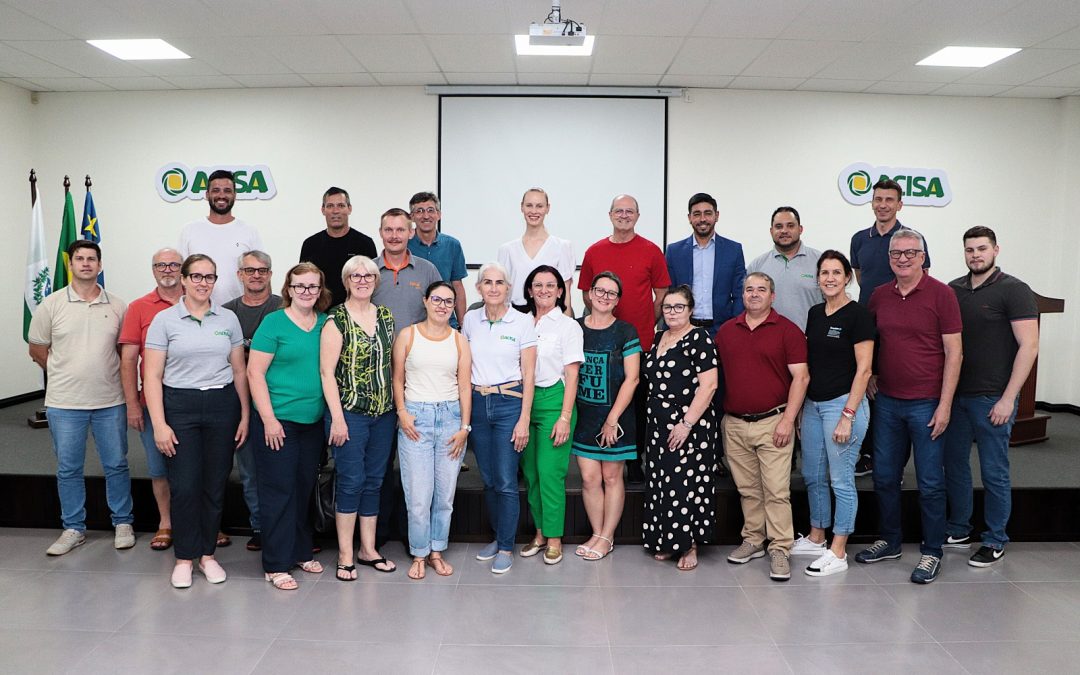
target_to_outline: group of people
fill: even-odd
[[[266,580],[282,591],[299,588],[293,572],[322,573],[313,551],[309,503],[326,446],[335,459],[336,578],[353,582],[357,564],[388,574],[397,566],[377,550],[397,458],[405,508],[411,579],[454,573],[445,559],[458,474],[467,447],[473,447],[494,539],[475,555],[499,575],[512,569],[519,521],[518,471],[523,475],[535,534],[516,554],[562,562],[568,467],[575,456],[592,535],[572,552],[590,562],[610,555],[625,499],[624,464],[630,481],[644,479],[643,544],[657,560],[673,559],[683,572],[697,567],[698,546],[715,540],[718,463],[725,456],[744,510],[743,543],[726,558],[737,565],[768,555],[770,578],[788,580],[791,555],[813,555],[805,574],[824,577],[847,569],[846,539],[854,531],[860,449],[871,450],[881,538],[854,558],[864,564],[901,557],[900,482],[912,449],[920,494],[923,541],[912,581],[927,584],[938,576],[943,547],[971,546],[971,443],[978,444],[985,491],[987,532],[969,564],[987,567],[1004,555],[1010,494],[1007,448],[1017,397],[1038,352],[1037,314],[1030,288],[996,268],[997,238],[990,228],[974,227],[963,235],[968,274],[947,286],[929,276],[925,240],[898,222],[903,190],[888,179],[873,186],[874,225],[852,237],[850,255],[805,246],[798,211],[780,206],[770,220],[774,248],[745,266],[741,245],[716,233],[717,201],[701,192],[688,201],[691,236],[661,249],[635,232],[640,207],[631,195],[618,195],[611,204],[612,235],[588,247],[578,272],[571,243],[547,232],[548,194],[528,189],[520,202],[526,230],[478,270],[476,307],[466,307],[462,245],[440,229],[441,204],[432,192],[416,193],[406,210],[389,208],[379,220],[380,253],[371,238],[349,226],[349,193],[332,187],[322,197],[326,229],[306,239],[277,296],[272,291],[273,268],[256,229],[232,216],[236,188],[231,174],[219,170],[208,179],[209,216],[185,227],[178,247],[156,251],[150,265],[157,287],[129,305],[97,284],[102,249],[86,239],[70,246],[72,284],[45,299],[31,320],[30,355],[48,374],[46,405],[54,446],[64,531],[47,553],[62,556],[85,541],[83,465],[89,429],[101,456],[118,550],[135,546],[125,426],[141,431],[160,519],[151,547],[174,550],[173,587],[190,587],[195,566],[211,584],[227,579],[214,551],[229,540],[220,530],[225,487],[236,456],[254,534],[247,548],[261,551]],[[811,517],[809,534],[795,538],[790,499],[793,445],[800,434]],[[585,315],[575,319],[571,294],[576,273]],[[862,288],[858,302],[846,294],[853,277]]]

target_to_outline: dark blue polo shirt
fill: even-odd
[[[877,231],[876,224],[867,229],[859,231],[853,235],[850,245],[850,261],[853,268],[860,271],[860,292],[858,300],[860,304],[867,306],[874,289],[883,284],[896,281],[889,263],[888,251],[890,239],[894,233],[903,227],[899,220],[884,236]],[[929,269],[931,264],[928,245],[924,238],[925,254],[923,269]]]

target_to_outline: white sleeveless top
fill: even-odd
[[[431,340],[423,334],[418,325],[414,325],[412,331],[412,344],[405,362],[405,397],[407,401],[426,403],[457,401],[459,397],[457,373],[458,367],[458,351],[454,330],[441,340]]]

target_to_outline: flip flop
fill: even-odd
[[[216,546],[222,548],[230,546],[232,542],[230,537],[226,534],[220,531],[217,533]]]
[[[173,542],[172,534],[172,530],[168,528],[160,528],[155,534],[150,543],[150,549],[158,551],[164,551],[171,547]]]
[[[453,573],[453,567],[441,557],[434,557],[428,556],[428,563],[435,571],[438,576],[451,576]]]
[[[338,564],[337,569],[336,578],[340,581],[351,582],[356,581],[356,577],[352,576],[356,569],[354,565],[344,565]],[[343,577],[340,572],[344,572],[349,576]]]
[[[697,553],[697,549],[695,547],[682,556],[677,563],[677,569],[680,571],[692,571],[698,566]],[[685,556],[689,555],[693,553],[695,557],[693,563],[686,566],[682,563]]]
[[[386,573],[391,573],[396,570],[396,566],[389,569],[383,569],[376,566],[380,564],[388,564],[393,563],[384,557],[381,557],[370,561],[357,558],[357,564],[370,567],[379,572]]]
[[[413,580],[421,580],[425,578],[425,558],[413,559],[407,577]]]

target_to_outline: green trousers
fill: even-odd
[[[574,429],[577,420],[576,407],[572,412],[569,437],[565,443],[556,447],[550,434],[561,413],[564,393],[564,383],[558,382],[550,387],[536,387],[531,413],[528,444],[522,454],[521,464],[527,490],[528,501],[533,519],[545,537],[563,537],[566,503],[565,486]]]

